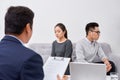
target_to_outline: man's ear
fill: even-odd
[[[26,27],[26,31],[27,33],[31,32],[31,28],[30,23],[27,23]]]

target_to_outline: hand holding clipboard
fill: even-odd
[[[63,76],[70,61],[70,58],[56,57],[49,57],[47,61],[46,62],[43,67],[45,75],[45,76],[44,80],[56,80],[56,76],[59,74],[60,77],[64,77]]]

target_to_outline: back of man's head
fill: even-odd
[[[11,34],[20,35],[23,31],[27,24],[29,23],[32,30],[33,18],[34,18],[34,14],[32,10],[26,7],[22,6],[12,6],[10,7],[9,7],[7,12],[5,16],[5,34]]]

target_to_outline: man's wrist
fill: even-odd
[[[109,65],[110,65],[109,60],[106,58],[103,59],[104,64]]]

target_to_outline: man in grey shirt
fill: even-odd
[[[102,63],[106,64],[106,69],[108,73],[106,74],[110,74],[110,72],[115,72],[115,70],[114,63],[111,61],[109,61],[102,49],[100,45],[97,41],[99,37],[100,33],[99,27],[98,23],[92,22],[93,23],[88,23],[86,26],[85,31],[86,29],[86,38],[83,39],[77,42],[76,47],[76,61],[83,62],[89,62],[89,63],[101,61]]]

